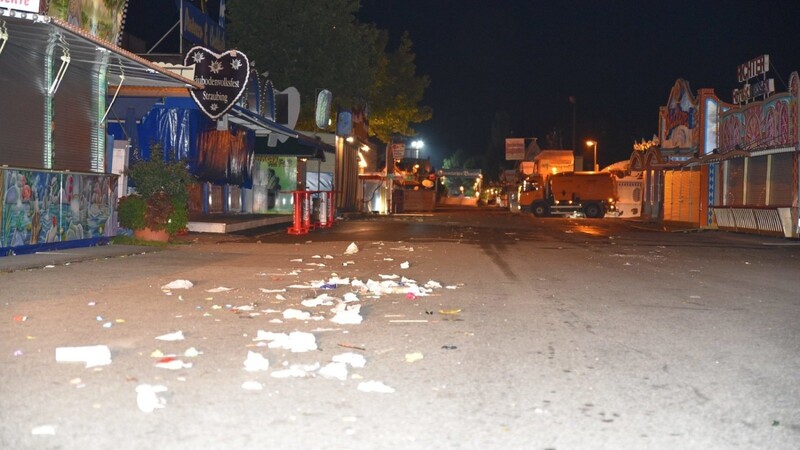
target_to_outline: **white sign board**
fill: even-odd
[[[523,160],[525,155],[525,151],[524,138],[508,138],[505,140],[506,152],[506,160]]]
[[[7,9],[18,10],[35,13],[39,13],[40,9],[40,0],[0,0],[0,8]]]

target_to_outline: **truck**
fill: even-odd
[[[538,217],[545,217],[555,214],[563,214],[582,213],[589,218],[603,218],[607,212],[615,210],[615,205],[618,198],[614,175],[607,172],[563,172],[547,175],[544,179],[539,175],[535,174],[527,178],[521,186],[518,194],[520,209],[528,210]]]

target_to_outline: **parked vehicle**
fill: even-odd
[[[520,189],[519,198],[520,209],[531,211],[536,217],[545,217],[555,214],[563,214],[582,213],[589,218],[603,218],[607,212],[615,210],[615,204],[618,198],[613,174],[605,172],[564,172],[547,176],[543,181],[540,175],[534,175],[528,178]]]

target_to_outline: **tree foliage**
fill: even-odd
[[[428,76],[416,76],[415,55],[412,50],[412,42],[407,32],[403,34],[398,48],[386,54],[387,32],[381,32],[376,43],[377,64],[376,73],[370,96],[371,102],[370,106],[372,118],[370,124],[371,130],[382,142],[389,142],[392,136],[396,134],[410,136],[416,134],[410,124],[424,122],[432,117],[431,108],[419,106],[423,99],[424,93],[430,82]]]
[[[387,53],[388,34],[372,25],[360,23],[355,16],[360,7],[360,0],[261,0],[257,2],[246,0],[228,0],[226,10],[230,45],[246,53],[260,73],[269,72],[268,77],[280,91],[293,85],[301,93],[301,113],[298,128],[313,129],[315,100],[320,89],[328,89],[334,94],[334,109],[365,105],[369,107],[371,132],[386,142],[393,133],[411,134],[410,124],[430,119],[430,111],[418,106],[429,83],[427,77],[416,76],[411,40],[405,35],[396,51]]]

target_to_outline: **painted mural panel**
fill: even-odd
[[[50,4],[49,15],[60,19],[106,41],[117,44],[120,36],[128,0],[52,0]]]
[[[689,83],[679,78],[672,88],[666,107],[662,112],[660,133],[661,149],[681,149],[697,147],[699,141],[698,110],[698,104],[690,89]]]
[[[798,82],[796,71],[790,79],[790,92],[771,96],[768,100],[761,102],[754,102],[737,109],[733,109],[721,114],[720,149],[722,153],[735,150],[753,150],[786,147],[795,147],[798,143],[798,108],[796,91]]]
[[[116,175],[77,174],[19,169],[2,169],[0,173],[0,193],[2,200],[0,211],[0,248],[5,254],[17,247],[37,245],[110,236],[113,207],[116,197]]]

